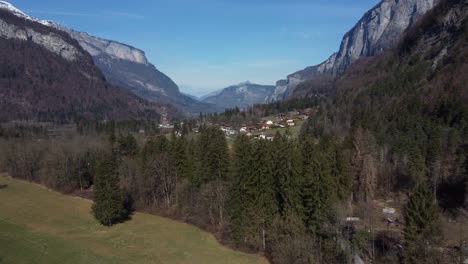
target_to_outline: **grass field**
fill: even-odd
[[[155,263],[256,263],[268,263],[265,259],[259,256],[245,254],[227,248],[219,244],[213,236],[190,225],[147,214],[137,213],[128,222],[109,228],[99,226],[90,214],[91,202],[83,199],[67,196],[51,191],[41,186],[0,176],[0,186],[8,185],[0,190],[0,263]]]

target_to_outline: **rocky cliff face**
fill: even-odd
[[[172,104],[185,114],[197,114],[200,112],[218,111],[220,109],[212,105],[199,102],[181,93],[176,83],[169,77],[160,71],[152,64],[147,59],[145,54],[142,50],[115,41],[102,39],[83,32],[79,32],[54,24],[54,26],[69,33],[73,38],[77,40],[84,49],[93,56],[94,61],[104,74],[107,80],[113,84],[122,87],[131,91],[135,94],[144,99],[155,102]]]
[[[177,85],[166,75],[156,69],[153,65],[149,63],[143,51],[128,45],[109,40],[102,39],[83,32],[78,32],[59,25],[55,25],[56,28],[63,30],[70,34],[93,58],[96,64],[103,72],[108,80],[114,84],[121,86],[130,90],[140,96],[146,99],[153,100],[157,98],[162,101],[165,96],[170,101],[171,97],[181,96]],[[147,96],[142,94],[155,93],[151,98]]]
[[[84,49],[90,53],[93,57],[101,55],[107,55],[114,58],[119,59],[126,60],[137,63],[144,64],[148,64],[147,59],[143,51],[130,46],[113,41],[102,39],[97,37],[91,36],[86,33],[82,32],[78,32],[67,28],[58,26],[60,28],[68,32],[71,36],[77,40]]]
[[[77,60],[77,56],[83,55],[71,42],[68,36],[64,35],[57,31],[51,31],[45,32],[35,27],[22,23],[15,24],[7,22],[4,15],[0,19],[0,37],[5,39],[27,41],[31,41],[62,57],[67,60],[72,61]],[[3,12],[10,13],[22,19],[32,22],[39,22],[41,21],[33,19],[14,7],[10,4],[0,0],[0,8]],[[44,21],[42,24],[48,22]]]
[[[395,46],[400,36],[419,18],[435,6],[438,0],[382,0],[379,4],[367,12],[349,32],[345,34],[342,40],[339,51],[333,54],[324,62],[318,65],[309,67],[288,76],[286,80],[281,80],[276,83],[277,87],[273,94],[265,102],[271,102],[284,99],[291,95],[297,85],[307,80],[310,80],[324,75],[333,76],[343,73],[352,63],[362,57],[372,56],[387,49]]]
[[[272,93],[276,86],[261,85],[255,84],[248,81],[239,84],[227,87],[213,95],[205,97],[203,100],[203,102],[214,104],[225,109],[230,108],[238,107],[244,109],[254,104],[263,103],[266,97],[268,97]]]

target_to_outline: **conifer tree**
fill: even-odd
[[[170,152],[171,156],[175,162],[176,168],[176,170],[178,177],[187,178],[188,176],[187,160],[186,145],[186,141],[184,137],[176,137],[174,132],[173,134],[172,132],[170,143]]]
[[[252,172],[250,180],[247,182],[251,185],[248,191],[248,193],[252,196],[253,206],[251,213],[251,220],[257,228],[256,232],[257,242],[261,243],[263,250],[266,248],[266,238],[268,230],[275,216],[278,212],[277,203],[275,197],[273,171],[274,168],[273,161],[271,154],[271,147],[270,143],[264,140],[260,140],[254,143]]]
[[[405,242],[404,255],[405,263],[419,263],[426,262],[433,257],[431,250],[434,246],[436,238],[440,231],[436,221],[438,217],[438,209],[433,194],[429,189],[425,183],[419,183],[414,193],[410,197],[405,209],[405,223],[404,232]]]
[[[125,135],[127,136],[120,136],[117,141],[119,154],[123,156],[133,156],[137,155],[138,151],[138,146],[135,137],[130,134]]]
[[[203,130],[200,137],[199,142],[199,156],[201,163],[201,179],[204,183],[218,179],[222,180],[226,179],[229,168],[229,157],[227,143],[224,133],[220,130],[216,128],[210,127]]]
[[[322,224],[332,219],[333,213],[333,198],[336,194],[333,191],[334,182],[331,176],[330,165],[329,161],[325,155],[314,143],[312,138],[306,138],[302,143],[302,151],[304,159],[303,172],[304,183],[302,192],[303,200],[305,223],[309,231],[316,232],[322,227]]]
[[[209,127],[204,129],[200,136],[198,153],[199,161],[199,174],[197,178],[199,184],[210,184],[211,192],[212,197],[208,197],[210,204],[209,208],[216,208],[217,220],[218,224],[222,225],[224,221],[224,207],[227,191],[227,178],[230,162],[227,143],[224,133],[220,129],[213,127]]]
[[[245,242],[246,239],[249,235],[249,211],[253,202],[252,198],[248,193],[249,187],[252,187],[248,183],[252,175],[252,150],[252,143],[246,135],[242,134],[236,138],[233,145],[232,178],[232,186],[230,192],[229,206],[230,222],[234,239],[239,243]]]
[[[166,136],[162,135],[151,139],[147,142],[146,143],[141,153],[141,160],[144,165],[146,159],[152,155],[154,154],[165,153],[169,152],[170,148],[170,143],[166,137]]]
[[[286,136],[283,136],[279,133],[277,133],[273,142],[272,150],[273,166],[273,175],[275,182],[275,188],[278,206],[280,214],[284,217],[290,215],[301,216],[302,210],[301,199],[299,190],[301,185],[299,169],[300,167],[300,154],[293,140],[288,140]]]
[[[350,152],[342,147],[335,145],[331,151],[332,165],[331,171],[332,177],[335,181],[337,198],[342,201],[350,198],[352,190],[352,171],[350,159]]]
[[[93,199],[92,212],[95,217],[102,225],[109,226],[123,220],[128,216],[128,212],[125,208],[124,203],[124,199],[119,184],[119,176],[117,170],[117,163],[115,154],[107,155],[97,162],[95,179],[93,187]]]

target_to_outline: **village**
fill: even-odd
[[[293,111],[286,113],[273,116],[269,116],[262,118],[260,122],[252,125],[243,124],[238,128],[227,125],[220,126],[220,129],[225,132],[226,136],[230,137],[242,133],[246,135],[255,139],[273,140],[277,132],[284,134],[288,131],[293,136],[297,136],[304,121],[309,118],[308,112],[304,111]]]
[[[224,132],[228,140],[229,141],[233,141],[238,134],[244,134],[254,139],[260,139],[272,141],[277,133],[286,134],[294,138],[298,136],[301,130],[303,124],[311,115],[318,110],[310,108],[305,110],[287,112],[274,115],[271,115],[260,118],[257,122],[243,123],[239,125],[235,125],[225,122],[219,124],[203,120],[204,121],[198,120],[195,126],[193,127],[192,132],[196,134],[199,133],[199,127],[203,124],[209,126],[217,126]],[[182,127],[185,123],[170,122],[166,113],[163,113],[159,126],[163,134],[168,134],[172,133],[175,127]],[[181,131],[175,131],[176,136],[180,136],[182,135]]]

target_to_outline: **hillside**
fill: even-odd
[[[267,263],[264,258],[233,251],[222,246],[209,234],[189,225],[159,217],[140,213],[133,214],[131,221],[119,225],[111,229],[101,226],[95,221],[90,213],[91,202],[79,198],[66,196],[48,190],[41,186],[0,176],[0,205],[2,209],[0,213],[0,263],[63,263],[66,258],[66,263],[219,263],[220,258],[225,263]]]
[[[0,121],[23,120],[70,122],[82,119],[100,120],[109,119],[135,119],[158,118],[158,113],[161,105],[152,104],[140,99],[128,92],[107,83],[101,72],[94,64],[90,55],[79,46],[77,42],[64,32],[17,16],[8,11],[0,10],[0,56],[1,66],[0,84],[2,88],[0,92]]]
[[[225,108],[231,108],[238,107],[244,109],[254,104],[263,103],[268,96],[272,93],[275,88],[274,86],[262,85],[255,84],[248,81],[239,84],[230,86],[219,91],[217,91],[209,95],[202,97],[203,102],[214,104],[220,107]]]
[[[402,38],[397,48],[372,58],[361,60],[350,68],[345,74],[333,83],[336,96],[322,103],[317,115],[308,124],[304,132],[322,136],[331,135],[343,138],[352,138],[358,129],[370,132],[365,141],[374,142],[375,154],[382,153],[377,164],[379,169],[376,190],[380,188],[390,191],[399,191],[412,187],[420,178],[425,176],[438,193],[440,205],[445,209],[462,207],[468,192],[464,188],[468,178],[465,166],[467,154],[468,90],[466,89],[468,65],[468,8],[464,1],[444,1],[429,13]],[[310,92],[314,90],[305,83],[302,88],[304,92]],[[411,172],[416,164],[421,172],[416,175]]]

